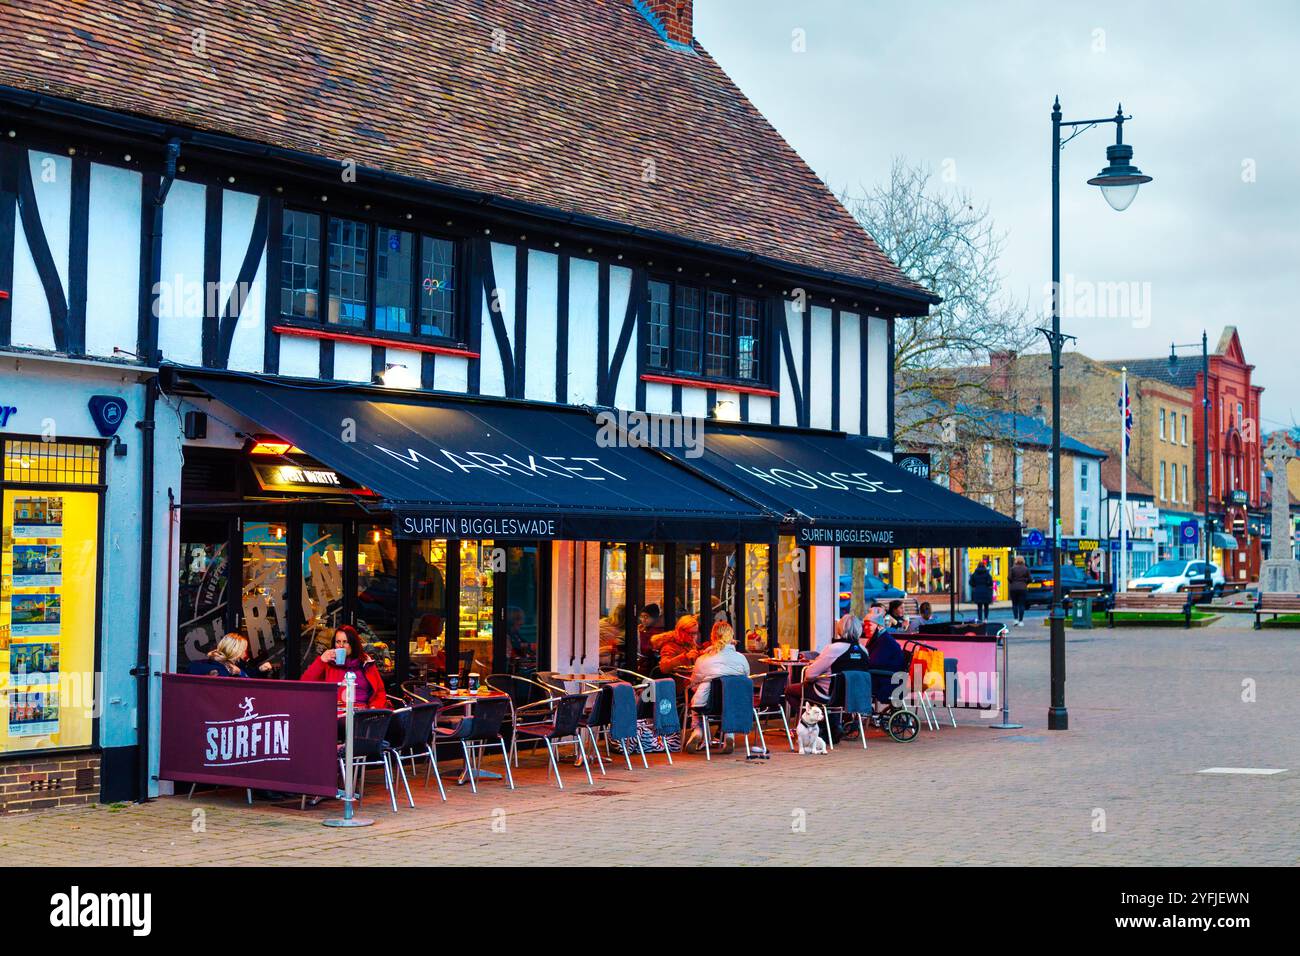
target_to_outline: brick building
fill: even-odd
[[[1183,555],[1176,531],[1181,523],[1194,515],[1195,448],[1193,443],[1194,401],[1191,388],[1168,379],[1168,363],[1156,369],[1146,360],[1137,360],[1127,367],[1134,429],[1127,464],[1140,485],[1150,489],[1160,516],[1160,526],[1152,530],[1158,558]],[[1077,352],[1063,355],[1061,383],[1062,420],[1069,434],[1080,442],[1105,452],[1118,464],[1121,454],[1122,429],[1119,408],[1123,363],[1104,363]],[[1018,355],[995,352],[987,372],[991,388],[1021,408],[1051,408],[1051,362],[1046,354]]]
[[[1236,326],[1226,326],[1209,357],[1209,437],[1210,471],[1209,510],[1217,531],[1212,538],[1212,560],[1221,565],[1228,580],[1247,581],[1257,580],[1262,553],[1262,533],[1267,519],[1262,507],[1262,447],[1259,428],[1262,387],[1252,384],[1253,366],[1246,361]],[[1131,373],[1189,391],[1192,398],[1193,495],[1190,510],[1202,515],[1205,505],[1202,410],[1202,364],[1199,356],[1183,353],[1172,366],[1167,357],[1110,361],[1105,364],[1115,369],[1126,365]]]

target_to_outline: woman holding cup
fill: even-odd
[[[347,672],[356,674],[355,705],[357,709],[389,709],[389,704],[377,663],[365,653],[359,633],[350,625],[343,625],[336,629],[332,646],[315,659],[303,674],[300,680],[337,683],[338,687],[338,701],[340,710],[344,705],[345,679]]]

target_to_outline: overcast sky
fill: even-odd
[[[1137,165],[1153,178],[1125,213],[1115,213],[1086,181],[1103,168],[1114,125],[1092,128],[1066,147],[1062,157],[1062,284],[1132,282],[1128,317],[1066,317],[1062,330],[1078,335],[1077,349],[1096,358],[1166,355],[1170,341],[1197,342],[1206,328],[1213,348],[1225,324],[1236,324],[1263,396],[1264,430],[1300,421],[1300,348],[1296,348],[1300,272],[1300,4],[1293,0],[1241,4],[1170,2],[886,2],[882,0],[695,0],[697,37],[819,175],[835,189],[882,182],[895,156],[956,176],[950,188],[967,190],[1009,234],[1003,265],[1009,289],[1039,306],[1050,275],[1050,115],[1053,96],[1059,93],[1066,120],[1111,116],[1120,100],[1134,119],[1124,127]],[[803,30],[806,52],[792,50],[795,30]]]

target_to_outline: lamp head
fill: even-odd
[[[1131,145],[1120,142],[1107,147],[1108,165],[1096,176],[1089,180],[1087,184],[1099,186],[1106,201],[1115,211],[1123,211],[1133,202],[1140,185],[1152,181],[1152,177],[1145,175],[1132,163],[1133,149]]]

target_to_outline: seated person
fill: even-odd
[[[661,612],[658,604],[650,603],[643,608],[638,617],[638,671],[648,674],[655,668],[657,656],[652,645],[653,638],[663,632]]]
[[[350,625],[342,625],[335,632],[333,646],[312,662],[300,679],[304,681],[330,682],[338,684],[338,706],[341,711],[344,707],[345,675],[349,672],[356,674],[355,691],[355,705],[357,709],[389,709],[389,704],[378,665],[364,650],[359,633]],[[338,660],[339,650],[343,652],[343,663]]]
[[[206,659],[192,662],[189,667],[189,674],[212,676],[249,677],[244,665],[248,656],[248,642],[244,637],[234,631],[223,636],[215,648],[207,654]]]
[[[934,622],[934,618],[930,602],[922,602],[919,606],[917,615],[909,617],[906,630],[907,633],[919,633],[920,627],[924,624],[929,624]]]
[[[430,668],[436,671],[445,671],[445,648],[438,647],[437,643],[442,639],[445,627],[442,616],[435,613],[425,613],[420,618],[413,638],[417,644],[417,653],[430,653],[432,657],[429,664]]]
[[[824,647],[810,665],[804,669],[803,680],[787,687],[787,698],[791,711],[797,714],[799,706],[804,699],[824,704],[829,702],[831,676],[847,669],[865,670],[869,667],[866,648],[862,641],[865,627],[875,632],[876,626],[869,621],[865,623],[850,613],[836,621],[834,638],[831,643]]]
[[[909,623],[907,615],[903,612],[903,600],[891,600],[888,605],[884,617],[885,626],[891,629],[906,631]]]
[[[887,674],[872,674],[872,694],[877,712],[887,709],[894,689],[905,675],[906,656],[900,645],[890,633],[882,628],[869,635],[866,641],[870,670],[888,671]],[[895,675],[899,675],[899,680],[895,680]]]
[[[657,635],[651,638],[651,648],[659,654],[658,671],[665,676],[671,676],[676,668],[692,665],[698,656],[699,630],[698,618],[693,615],[683,615],[678,619],[674,629]]]
[[[599,661],[602,668],[621,666],[619,649],[623,643],[626,633],[626,610],[624,604],[617,604],[611,608],[607,617],[601,619],[599,623]]]
[[[736,641],[733,626],[723,621],[714,623],[709,646],[696,657],[687,692],[691,702],[691,732],[686,745],[686,750],[697,752],[703,748],[703,722],[699,712],[709,703],[710,681],[716,678],[729,675],[750,677],[749,660],[735,648]],[[731,753],[734,749],[734,734],[728,734],[723,744],[722,753]]]

